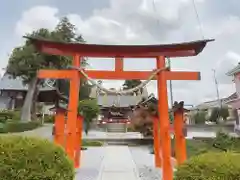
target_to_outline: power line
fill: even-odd
[[[195,1],[196,0],[192,0],[193,5],[196,16],[200,30],[200,31],[202,38],[203,40],[204,38],[204,37],[202,25],[199,14],[197,10],[196,4]]]

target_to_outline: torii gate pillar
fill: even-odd
[[[75,148],[76,137],[76,131],[78,108],[79,93],[80,87],[80,75],[78,71],[79,70],[72,70],[72,75],[70,79],[70,84],[69,101],[67,117],[67,128],[66,126],[67,131],[66,144],[65,148],[67,153],[72,160],[74,161],[75,157],[75,152],[76,146]],[[73,66],[78,67],[80,67],[80,56],[77,54],[75,54],[73,58]],[[76,163],[75,166],[77,166]]]
[[[168,105],[167,86],[167,80],[165,75],[165,71],[163,71],[158,74],[157,78],[158,96],[159,99],[158,104],[158,109],[160,125],[160,129],[162,153],[162,160],[163,175],[163,179],[166,180],[172,180],[173,172],[172,173],[171,156],[171,144],[170,129],[170,125],[168,111]],[[161,57],[157,57],[157,63],[156,61],[157,67],[158,69],[166,67],[165,66],[165,57],[163,56],[159,56]]]

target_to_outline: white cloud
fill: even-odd
[[[226,55],[226,57],[234,61],[234,63],[238,63],[240,60],[240,54],[237,53],[232,51],[228,51]]]
[[[199,37],[198,25],[195,16],[191,0],[155,0],[155,11],[151,0],[110,0],[110,6],[102,9],[95,9],[89,17],[84,18],[79,14],[67,14],[72,23],[76,25],[83,37],[90,43],[119,44],[154,44],[174,42],[182,40],[193,40]],[[203,21],[205,36],[210,37],[218,37],[217,41],[208,46],[199,57],[184,58],[173,60],[173,69],[198,70],[202,72],[202,81],[192,82],[187,81],[173,82],[174,100],[185,100],[187,104],[194,104],[215,97],[215,88],[211,69],[214,68],[217,72],[217,77],[220,83],[220,94],[225,97],[234,91],[234,86],[225,74],[232,67],[239,61],[239,54],[240,50],[235,47],[240,47],[240,43],[236,42],[233,46],[232,40],[239,37],[240,23],[239,16],[232,16],[231,12],[223,18],[216,19],[212,17],[212,12],[208,11],[205,15]],[[59,11],[57,8],[45,6],[38,6],[25,11],[16,26],[16,30],[17,34],[22,35],[27,32],[43,27],[52,29],[57,23],[59,19],[58,15]],[[151,62],[135,61],[126,60],[125,64],[127,70],[134,69],[154,69],[154,61]],[[90,63],[93,68],[102,69],[112,69],[114,66],[113,62],[108,64],[105,60],[97,61],[91,60]],[[200,0],[196,0],[196,4],[207,10],[208,1]],[[105,82],[106,87],[120,87],[122,82]],[[148,87],[149,91],[156,93],[156,82],[151,82]]]
[[[234,34],[238,32],[239,32],[240,28],[240,18],[236,16],[229,15],[218,21],[213,22],[209,22],[209,24],[206,24],[206,26],[204,28],[205,33],[210,36],[218,37],[221,36]]]
[[[56,8],[45,6],[36,6],[26,11],[22,14],[21,19],[17,22],[16,26],[16,30],[17,35],[22,36],[26,34],[26,33],[30,33],[35,30],[37,30],[41,28],[53,29],[57,24],[59,21],[59,17],[57,17],[58,11],[58,9]]]
[[[226,76],[226,73],[235,67],[238,63],[240,59],[240,55],[235,52],[231,51],[228,51],[224,57],[224,58],[219,60],[216,65],[217,66],[212,68],[216,70],[216,76],[220,83],[225,84],[232,84],[232,77],[228,76]]]

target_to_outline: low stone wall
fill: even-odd
[[[234,125],[232,124],[227,124],[211,125],[202,124],[204,125],[199,124],[201,125],[186,125],[188,133],[189,132],[217,132],[221,130],[228,132],[234,132]]]

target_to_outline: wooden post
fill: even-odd
[[[66,151],[69,156],[72,160],[74,163],[75,151],[76,133],[77,113],[79,97],[79,94],[80,78],[78,70],[71,70],[73,71],[73,75],[70,80],[70,86],[69,101],[67,117],[67,134],[66,147]],[[73,61],[73,66],[76,67],[80,67],[80,57],[79,55],[75,55]]]
[[[177,109],[174,113],[174,121],[175,139],[175,150],[177,162],[178,165],[182,164],[186,159],[187,158],[186,147],[186,142],[184,134],[184,112],[183,108],[179,108],[181,109]]]
[[[158,83],[158,99],[159,97],[158,106],[159,115],[160,127],[161,142],[162,148],[162,156],[163,176],[163,180],[172,180],[173,178],[173,168],[171,164],[171,142],[170,131],[169,133],[170,126],[168,110],[168,103],[167,84],[164,70],[163,72],[158,73],[157,85]],[[159,69],[165,67],[165,57],[161,56],[157,58],[157,68]]]
[[[65,129],[65,111],[60,109],[56,109],[55,120],[55,124],[54,129],[55,127],[54,141],[55,143],[63,147],[64,147],[65,143],[65,131],[64,133]]]
[[[76,145],[75,160],[75,165],[78,169],[80,167],[81,157],[81,151],[82,139],[82,135],[83,121],[83,117],[80,115],[79,114],[77,119],[76,136]]]
[[[160,150],[161,152],[160,145],[160,139],[159,124],[159,119],[157,117],[153,117],[153,133],[154,147],[154,151],[155,163],[155,167],[160,168],[161,166],[161,159]]]
[[[115,58],[115,72],[119,72],[117,73],[122,72],[123,72],[123,64],[124,66],[123,62],[123,58]]]

